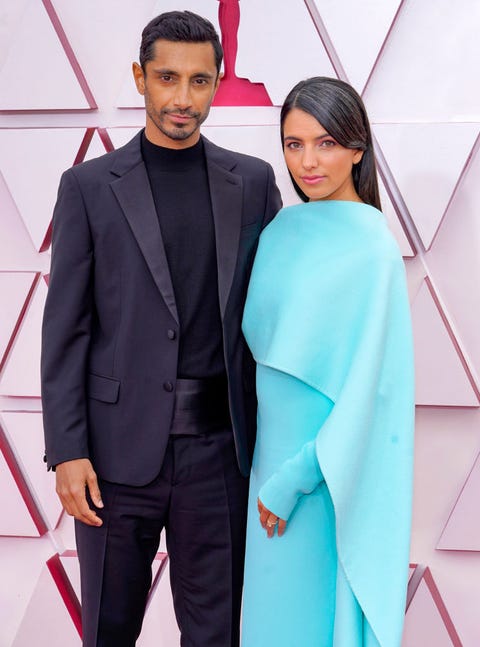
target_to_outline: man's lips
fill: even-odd
[[[307,184],[315,184],[324,180],[326,176],[317,175],[313,175],[311,176],[301,176],[302,181],[306,183]]]
[[[177,121],[181,122],[185,122],[190,120],[194,118],[194,115],[188,114],[168,113],[167,113],[171,119]]]

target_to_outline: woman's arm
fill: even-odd
[[[311,493],[324,479],[318,461],[316,453],[315,439],[304,445],[300,451],[293,457],[284,462],[281,466],[265,483],[260,489],[258,505],[260,516],[260,522],[270,537],[274,534],[273,520],[278,517],[278,535],[282,535],[287,521],[301,496]]]

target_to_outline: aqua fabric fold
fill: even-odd
[[[345,584],[359,605],[380,647],[399,647],[401,643],[408,573],[412,488],[414,405],[414,380],[411,324],[403,261],[397,245],[381,213],[368,205],[350,202],[324,201],[283,208],[262,234],[252,274],[244,316],[243,330],[256,362],[295,377],[332,400],[333,408],[319,429],[315,441],[284,463],[260,489],[260,499],[280,516],[287,519],[299,499],[324,479],[335,510],[336,546]],[[335,618],[336,636],[350,619],[341,617],[345,605],[339,599]],[[333,644],[344,645],[340,639]]]

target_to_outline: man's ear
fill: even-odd
[[[137,90],[139,94],[144,95],[145,91],[145,76],[142,68],[136,61],[132,65],[132,70]]]

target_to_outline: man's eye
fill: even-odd
[[[162,75],[160,78],[162,81],[167,82],[171,81],[172,79],[173,78],[169,75]]]
[[[203,79],[199,78],[194,80],[194,84],[199,85],[206,85],[208,83],[207,79]]]

